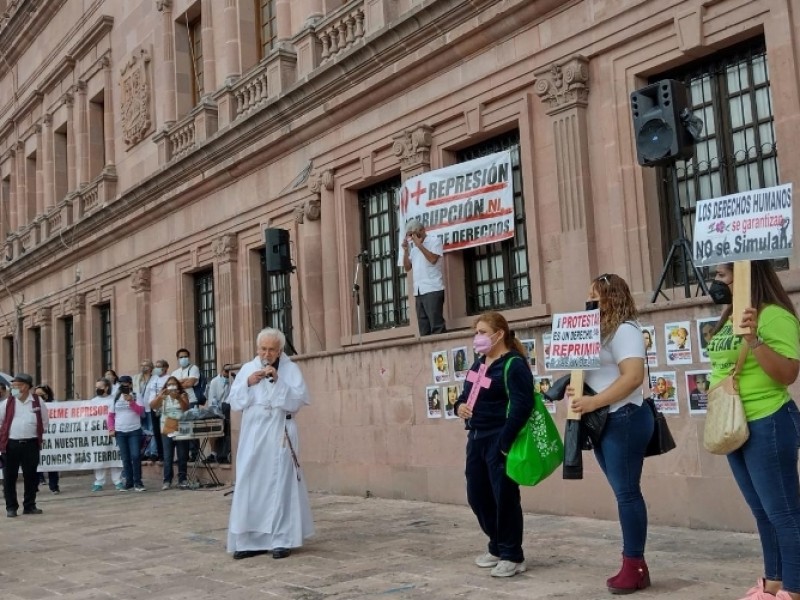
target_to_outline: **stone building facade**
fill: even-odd
[[[427,418],[424,387],[432,384],[430,352],[470,345],[473,316],[488,308],[502,309],[520,337],[536,339],[539,364],[552,313],[581,309],[591,277],[612,270],[629,280],[644,317],[660,335],[657,370],[675,371],[681,413],[669,418],[680,448],[646,464],[646,495],[654,521],[700,527],[752,528],[742,501],[718,502],[719,497],[739,498],[725,461],[701,451],[702,416],[689,414],[684,370],[702,369],[696,320],[717,314],[709,299],[685,296],[679,268],[669,268],[664,297],[651,301],[674,231],[670,177],[675,175],[687,223],[696,200],[791,181],[800,152],[793,151],[800,108],[797,6],[788,0],[264,0],[0,0],[0,312],[0,367],[5,371],[25,370],[54,386],[60,398],[87,397],[94,379],[108,367],[131,373],[144,357],[173,359],[176,348],[186,345],[209,375],[223,362],[241,362],[253,355],[256,331],[267,323],[285,328],[312,389],[315,404],[301,418],[305,472],[313,489],[463,503],[464,432],[457,420]],[[501,149],[512,149],[517,223],[514,241],[446,255],[448,334],[419,339],[406,278],[396,267],[395,202],[403,179]],[[694,159],[673,171],[638,167],[629,102],[630,92],[667,76],[687,81],[694,110],[707,124]],[[527,510],[614,518],[615,503],[594,460],[588,456],[584,482],[549,481],[523,494]],[[693,364],[665,367],[664,324],[688,320],[692,323]],[[287,230],[294,272],[266,272],[265,229]],[[780,275],[791,293],[799,291],[797,248]]]

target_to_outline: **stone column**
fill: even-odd
[[[35,214],[31,216],[31,221],[45,213],[44,192],[44,159],[43,152],[44,144],[42,126],[38,124],[35,126],[36,144],[36,159],[35,182]]]
[[[70,93],[65,95],[64,103],[67,110],[67,167],[68,193],[74,192],[77,188],[77,158],[74,113],[74,96]]]
[[[561,227],[561,248],[563,301],[584,297],[587,282],[597,273],[597,258],[588,152],[587,110],[589,90],[589,78],[588,59],[579,54],[533,72],[536,76],[535,91],[546,106],[546,113],[552,117],[558,199]]]
[[[203,54],[203,79],[204,95],[212,94],[217,89],[216,78],[216,72],[212,15],[213,4],[212,0],[202,0],[201,7],[201,39]]]
[[[44,125],[43,148],[43,195],[44,213],[46,213],[54,206],[55,188],[55,174],[54,170],[55,166],[53,157],[54,147],[54,135],[51,114],[45,114],[43,119]]]
[[[334,187],[334,171],[325,171],[319,179],[311,187],[311,191],[319,193],[321,214],[320,235],[322,254],[322,295],[324,311],[324,336],[325,350],[332,350],[341,347],[341,315],[342,311],[340,293],[340,284],[342,267],[339,263],[339,256],[337,250],[339,243],[337,233]]]
[[[292,18],[290,0],[276,0],[276,41],[279,42],[287,40],[291,38],[294,32],[292,28]]]
[[[151,355],[153,350],[152,343],[152,329],[150,311],[151,271],[149,267],[141,267],[132,274],[131,285],[135,295],[136,305],[137,347],[138,352],[137,356],[141,359]]]
[[[414,128],[405,131],[393,137],[393,151],[399,160],[401,168],[401,179],[403,183],[407,180],[420,174],[431,170],[430,159],[430,150],[432,143],[432,136],[433,128],[425,124],[421,124]],[[416,314],[416,307],[412,272],[407,273],[408,316],[410,324],[415,325],[417,321]],[[453,294],[446,294],[446,303],[444,309],[446,320],[448,316],[450,302],[454,301]],[[405,227],[404,223],[399,224],[401,230]],[[449,273],[445,272],[445,279]],[[449,287],[446,280],[446,289]],[[397,251],[402,252],[401,247]],[[445,265],[449,264],[445,260]]]
[[[227,84],[241,76],[240,53],[238,26],[238,10],[236,0],[225,0],[224,5],[225,47],[225,81]]]
[[[115,144],[113,90],[114,84],[110,57],[106,55],[103,59],[104,82],[103,97],[103,105],[104,149],[105,159],[104,172],[115,172]]]
[[[41,369],[42,381],[53,382],[53,357],[55,353],[53,347],[52,314],[51,308],[43,307],[36,311],[33,318],[34,326],[39,327],[41,336]]]
[[[76,86],[77,92],[76,94],[77,114],[77,182],[79,189],[89,182],[89,143],[88,118],[87,85],[85,81],[78,81]]]
[[[8,204],[9,208],[9,219],[7,233],[12,233],[17,230],[19,221],[17,205],[17,154],[16,147],[12,145],[9,150],[9,154],[11,162],[10,169],[10,180]],[[7,241],[3,238],[3,242]]]
[[[16,183],[17,229],[24,227],[28,222],[29,217],[26,205],[27,204],[26,181],[26,165],[25,146],[23,141],[16,142]]]
[[[214,280],[216,313],[217,353],[218,367],[226,362],[230,363],[237,362],[241,357],[238,346],[240,322],[239,315],[240,309],[237,271],[238,249],[238,242],[235,234],[225,234],[213,240],[213,250],[215,258]]]
[[[175,72],[175,59],[174,36],[172,14],[172,0],[156,0],[157,11],[162,12],[162,44],[161,85],[163,92],[163,97],[159,104],[163,110],[164,126],[168,127],[176,121],[177,107]]]

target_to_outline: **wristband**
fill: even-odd
[[[748,343],[750,349],[753,350],[764,344],[764,340],[760,337],[756,337],[755,339],[749,342]]]

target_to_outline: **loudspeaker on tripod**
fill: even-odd
[[[663,165],[675,160],[686,160],[692,157],[694,152],[694,140],[685,120],[690,118],[688,93],[685,85],[677,80],[663,80],[644,87],[632,93],[630,98],[638,163],[643,166],[653,167]]]
[[[265,238],[265,269],[267,273],[288,273],[292,271],[292,268],[289,243],[289,233],[287,230],[278,228],[268,228],[264,230]]]

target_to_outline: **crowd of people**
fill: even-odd
[[[800,483],[797,466],[800,437],[800,413],[788,390],[800,372],[800,323],[793,305],[768,261],[752,262],[751,306],[735,316],[732,311],[733,265],[720,265],[712,286],[711,299],[726,306],[706,345],[712,365],[710,387],[730,374],[744,343],[748,354],[739,375],[739,390],[750,428],[749,441],[727,456],[735,480],[754,516],[763,548],[764,574],[742,600],[800,600]],[[255,358],[243,364],[235,380],[230,365],[224,365],[205,390],[210,404],[229,416],[231,410],[242,412],[235,487],[228,530],[228,551],[238,560],[270,552],[275,559],[285,558],[315,532],[305,482],[300,466],[296,414],[311,401],[300,368],[284,352],[285,336],[270,327],[259,332]],[[567,387],[568,408],[579,416],[607,407],[607,420],[593,452],[617,502],[621,538],[621,569],[605,582],[609,592],[628,594],[651,586],[650,571],[645,556],[649,520],[641,485],[646,449],[654,433],[655,417],[642,392],[647,351],[634,300],[625,279],[606,273],[590,281],[586,310],[600,308],[600,368],[587,371],[584,390]],[[447,405],[464,421],[467,434],[465,469],[467,501],[489,543],[474,563],[497,577],[511,577],[527,570],[523,549],[523,519],[519,485],[506,475],[505,460],[518,434],[527,423],[535,402],[534,381],[526,360],[527,353],[502,314],[488,311],[475,319],[473,345],[476,358],[459,396],[448,394]],[[140,457],[163,460],[163,491],[173,485],[175,455],[179,488],[186,485],[189,442],[174,439],[182,414],[199,401],[196,387],[200,374],[185,348],[177,352],[179,368],[170,373],[167,360],[145,361],[134,378],[109,371],[97,381],[94,402],[109,404],[108,430],[115,437],[122,456],[123,468],[97,470],[93,490],[103,489],[108,473],[117,489],[142,491]],[[19,509],[15,486],[20,465],[25,479],[24,514],[39,514],[36,499],[38,449],[53,392],[45,385],[34,386],[30,375],[18,374],[11,383],[12,397],[0,404],[0,449],[4,457],[6,513],[13,518]],[[436,256],[422,250],[425,229],[409,230],[421,254],[413,260],[436,264]],[[426,308],[427,299],[419,302],[434,324],[444,326],[437,313],[438,300]],[[229,425],[216,453],[222,460],[230,454]],[[58,494],[58,474],[49,474],[50,489]],[[733,334],[734,323],[746,330],[744,335]],[[161,432],[148,440],[147,431]]]

